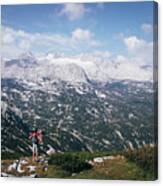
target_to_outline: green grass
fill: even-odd
[[[155,179],[157,179],[158,175],[158,155],[157,153],[158,151],[156,146],[151,147],[148,145],[145,146],[145,147],[132,150],[132,149],[129,150],[122,153],[128,160],[128,161],[133,162],[140,167],[147,173],[147,177]]]
[[[47,157],[48,161],[48,170],[44,171],[43,167],[45,166],[44,164],[34,163],[28,157],[29,164],[37,166],[36,172],[39,177],[52,178],[57,178],[80,179],[96,179],[119,180],[149,180],[149,181],[157,179],[157,152],[155,147],[146,146],[146,147],[139,149],[130,150],[123,152],[112,153],[104,152],[97,152],[93,153],[87,152],[70,152],[54,154],[53,156]],[[108,156],[110,155],[114,156],[114,159],[108,159],[101,163],[95,163],[92,167],[88,162],[89,160],[93,160],[94,157],[99,157]],[[3,163],[4,168],[8,166],[14,160],[4,160]],[[16,176],[21,176],[26,175],[27,170],[23,175],[17,175],[17,173],[12,173]],[[6,172],[5,168],[2,172]],[[24,167],[25,171],[27,169]]]
[[[96,166],[91,170],[83,172],[73,177],[73,178],[80,179],[98,179],[117,180],[153,180],[153,177],[147,173],[147,174],[145,173],[143,169],[142,169],[134,163],[125,161],[120,161],[122,160],[116,161],[112,160],[102,165],[104,166]]]
[[[82,171],[73,175],[68,171],[63,170],[63,169],[58,166],[50,165],[48,170],[45,176],[43,177],[52,178],[59,178],[78,179],[95,179],[118,180],[155,180],[155,179],[154,175],[149,172],[145,171],[139,166],[136,163],[128,161],[127,159],[121,160],[123,159],[118,159],[120,160],[107,160],[103,163],[105,164],[95,164],[92,169]]]

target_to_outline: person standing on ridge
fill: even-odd
[[[38,159],[38,146],[39,142],[38,138],[37,129],[33,129],[29,136],[30,141],[31,139],[32,145],[32,159],[33,161],[37,161]]]

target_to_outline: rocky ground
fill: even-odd
[[[47,158],[44,156],[40,156],[38,160],[39,161],[32,161],[32,159],[28,157],[22,158],[15,160],[2,160],[1,172],[1,176],[4,177],[30,177],[34,178],[43,177],[48,177],[50,171],[53,171],[51,165],[49,166]],[[97,157],[87,163],[91,164],[94,168],[98,168],[100,166],[105,166],[106,163],[112,161],[119,161],[126,159],[122,156],[118,155],[119,156],[111,156]],[[73,173],[72,176],[73,177],[77,175],[78,174]],[[49,170],[48,169],[49,167]]]
[[[34,178],[41,177],[43,173],[47,171],[48,169],[48,162],[45,157],[40,156],[38,161],[37,162],[33,162],[31,158],[27,157],[15,160],[2,160],[1,165],[1,176],[4,177],[32,177]]]

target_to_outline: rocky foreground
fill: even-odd
[[[149,166],[150,161],[146,162],[146,166],[148,166],[148,170],[145,169],[145,167],[141,167],[140,163],[132,160],[134,156],[133,152],[129,155],[130,154],[117,154],[98,156],[94,154],[90,154],[84,153],[84,157],[82,153],[75,154],[73,153],[61,153],[50,156],[40,156],[38,162],[33,162],[30,157],[26,157],[15,160],[2,160],[1,173],[1,177],[11,177],[46,178],[55,178],[78,179],[95,179],[118,180],[156,180],[156,170],[153,163]],[[89,159],[88,155],[94,158]],[[149,171],[152,166],[153,168]],[[85,159],[87,155],[87,159]]]

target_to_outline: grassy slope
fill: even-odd
[[[49,168],[46,174],[44,174],[45,177],[52,178],[59,178],[78,179],[97,179],[120,180],[154,180],[154,176],[151,174],[146,172],[141,168],[134,163],[132,162],[130,162],[125,159],[124,160],[120,159],[121,160],[108,160],[103,163],[99,164],[95,164],[93,168],[92,169],[81,172],[74,175],[73,176],[62,170],[59,167],[55,166],[49,166]]]
[[[136,165],[135,163],[127,161],[126,159],[120,159],[118,160],[107,160],[103,163],[97,164],[94,165],[92,169],[83,171],[79,173],[73,175],[63,170],[58,166],[50,165],[48,167],[48,171],[43,171],[43,169],[44,165],[39,165],[41,164],[33,163],[32,161],[27,165],[33,165],[37,166],[36,172],[35,172],[39,177],[52,178],[58,178],[77,179],[96,179],[121,180],[154,180],[154,177],[149,173],[144,172],[144,170]],[[25,173],[19,174],[16,172],[12,171],[12,174],[19,177],[20,176],[29,176],[29,174],[26,167],[22,168],[27,171],[23,172]],[[5,160],[4,159],[3,164],[9,165],[14,161],[10,160]],[[11,173],[4,170],[2,171],[4,172]]]
[[[85,172],[80,173],[80,174],[75,176],[74,178],[78,178],[83,179],[87,178],[88,179],[99,179],[122,180],[153,180],[154,178],[150,176],[152,175],[147,174],[139,167],[134,163],[133,162],[129,162],[125,160],[109,160],[103,164],[97,165],[94,166],[93,169]]]
[[[94,153],[84,152],[72,153],[56,154],[53,156],[47,157],[45,158],[51,160],[49,162],[47,171],[44,171],[45,163],[33,163],[30,158],[25,158],[28,162],[26,167],[21,167],[26,171],[20,175],[16,172],[7,172],[7,167],[15,160],[2,160],[2,171],[16,176],[28,176],[30,171],[26,168],[29,165],[33,165],[37,167],[35,172],[39,177],[52,178],[57,178],[80,179],[97,179],[120,180],[155,180],[157,177],[157,167],[154,160],[157,159],[156,149],[151,147],[144,147],[146,148],[139,149],[132,151],[128,151],[120,155],[119,153],[111,153],[115,158],[106,160],[102,163],[95,163],[91,169],[87,170],[80,171],[74,174],[70,167],[68,172],[66,169],[62,168],[61,164],[59,164],[60,160],[64,161],[66,164],[75,166],[78,161],[74,163],[76,156],[81,161],[85,162],[87,160],[91,160],[95,157],[111,156],[110,153]],[[58,162],[58,164],[55,163]]]

